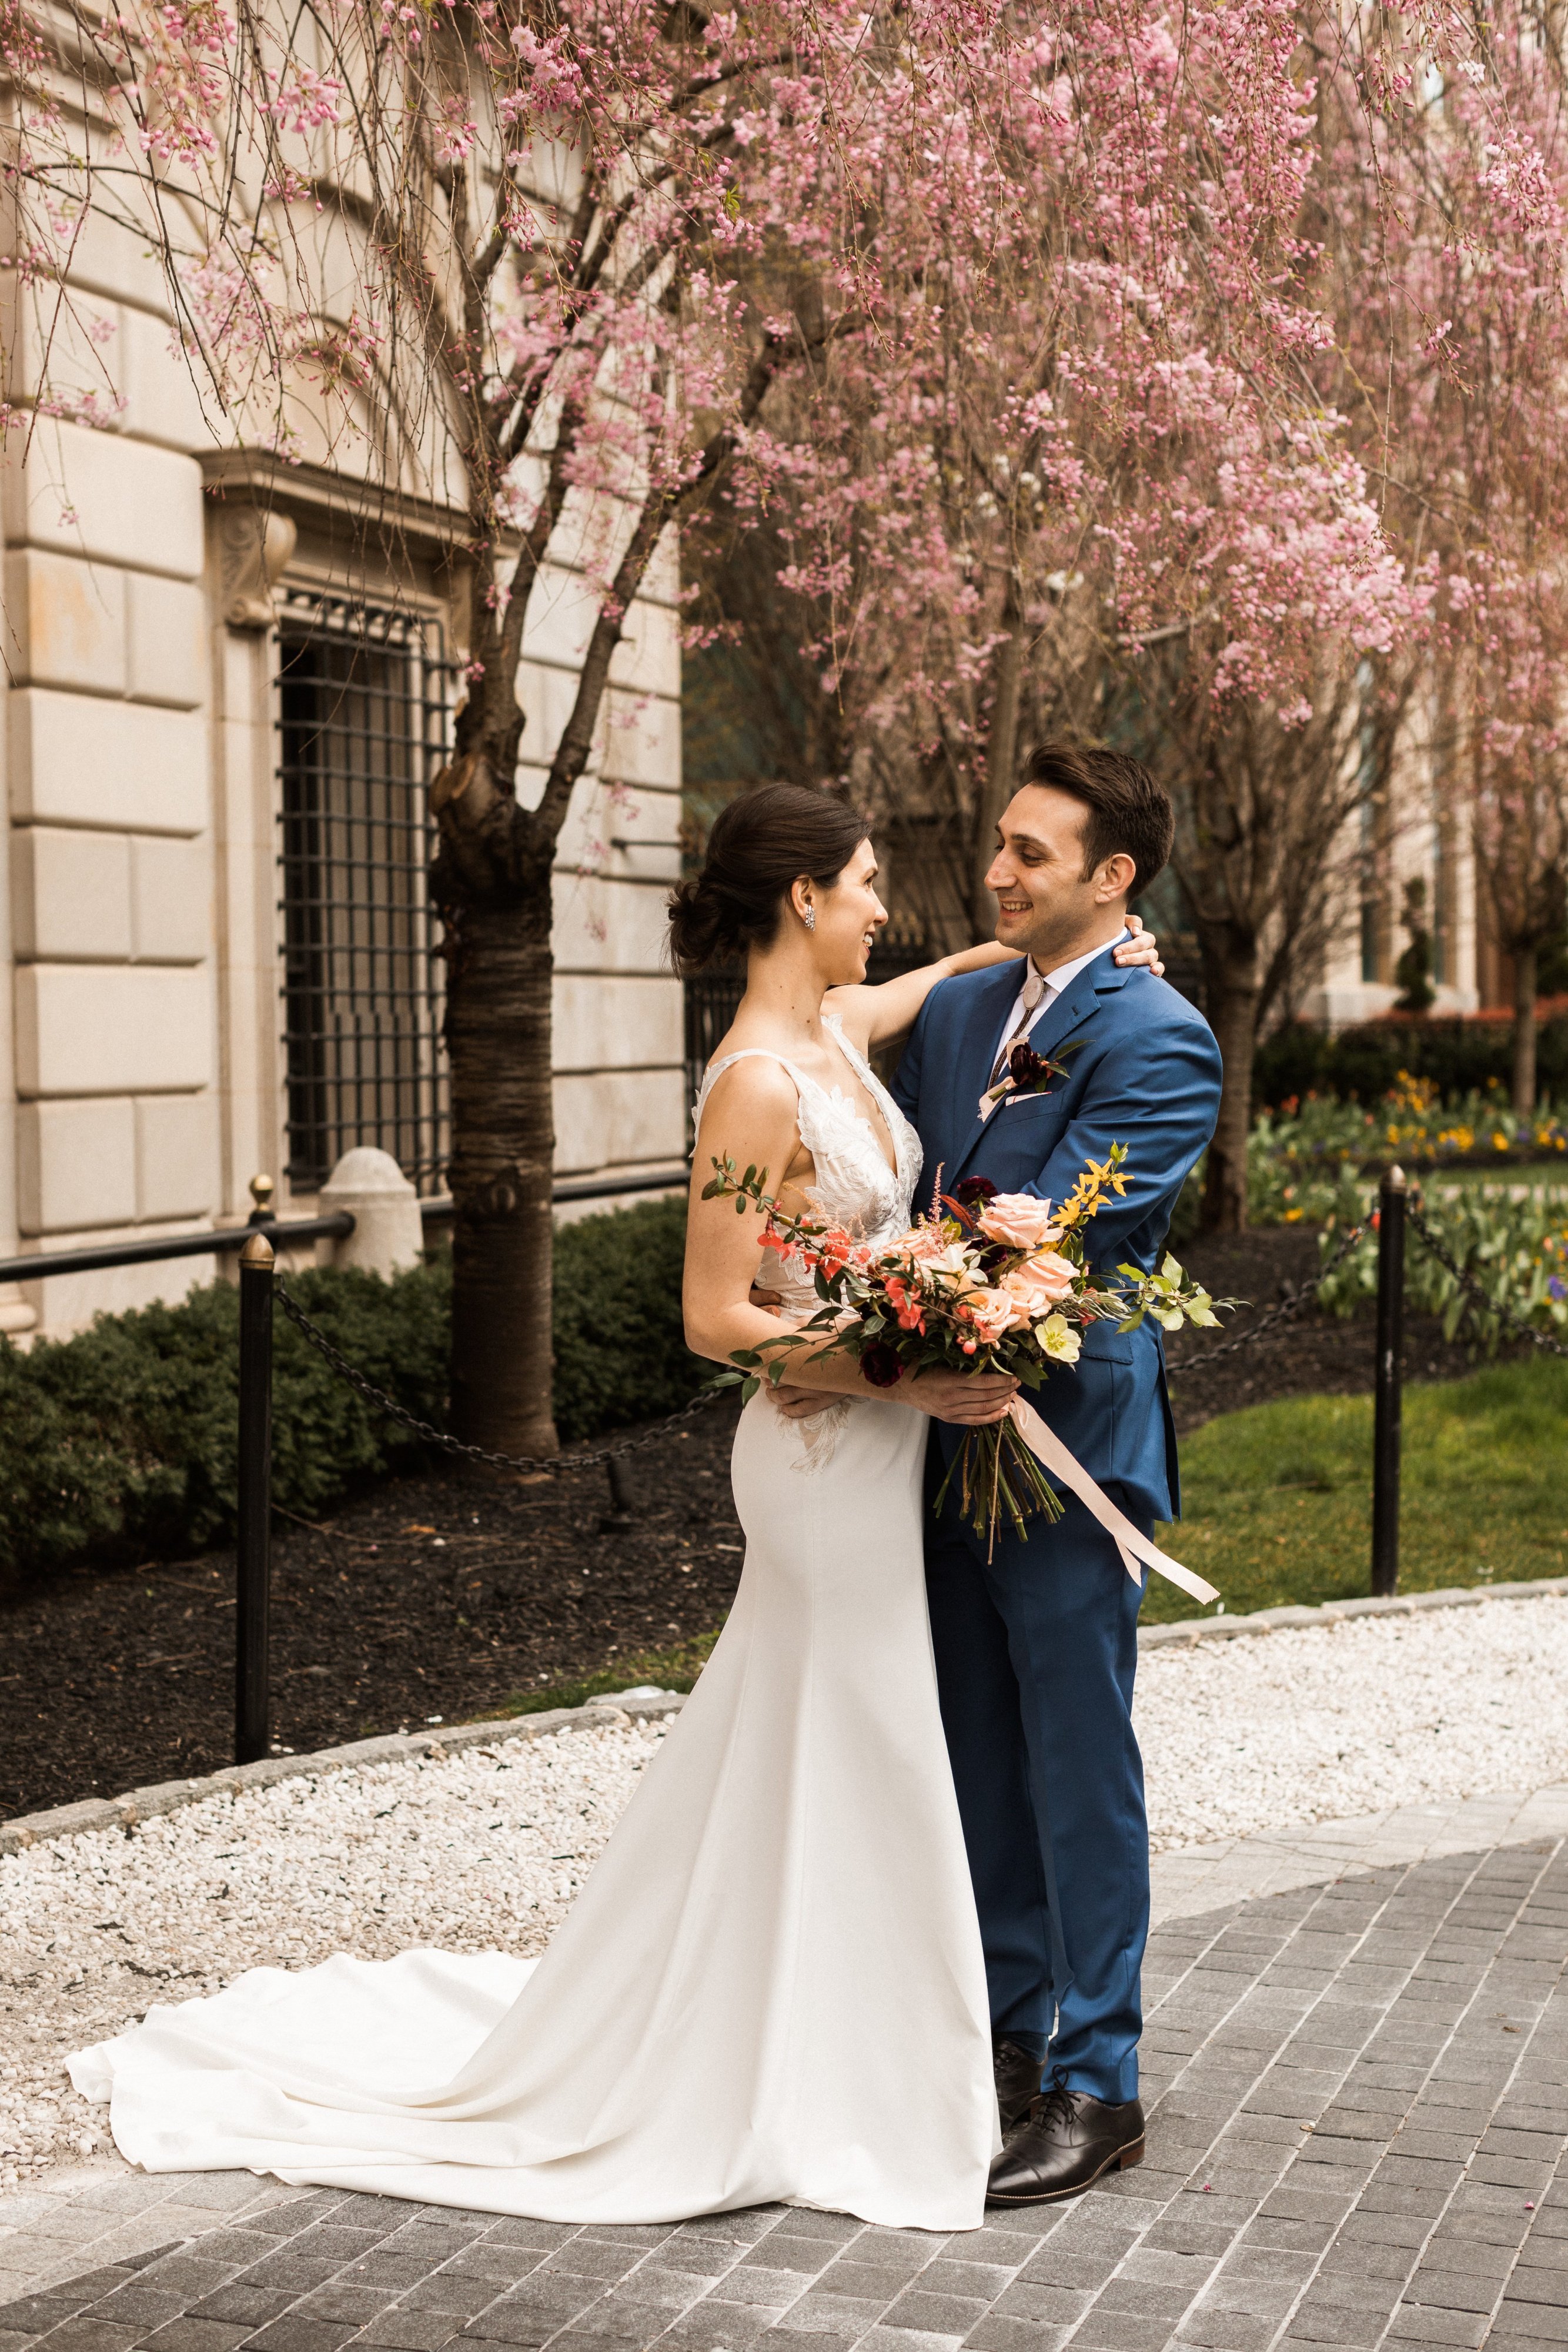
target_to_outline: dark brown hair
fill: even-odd
[[[1166,791],[1138,761],[1103,746],[1051,740],[1033,751],[1025,764],[1022,783],[1058,790],[1082,802],[1089,812],[1083,834],[1085,876],[1091,874],[1105,859],[1119,853],[1133,857],[1136,874],[1128,898],[1147,888],[1169,859],[1175,830],[1173,808]]]
[[[668,898],[670,943],[676,971],[683,974],[770,943],[777,932],[786,896],[797,879],[808,876],[825,890],[832,886],[870,829],[866,820],[825,793],[780,782],[750,787],[727,804],[713,825],[701,873],[680,883]]]

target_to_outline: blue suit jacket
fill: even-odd
[[[939,1171],[946,1192],[966,1175],[984,1174],[1001,1191],[1062,1200],[1091,1157],[1102,1162],[1118,1140],[1127,1149],[1125,1195],[1104,1205],[1084,1232],[1089,1262],[1108,1277],[1124,1260],[1154,1269],[1181,1185],[1212,1136],[1219,1102],[1222,1058],[1202,1014],[1145,968],[1118,968],[1108,947],[1040,1017],[1029,1041],[1043,1055],[1082,1040],[1048,1094],[1003,1102],[983,1124],[977,1110],[1019,985],[1016,962],[946,980],[927,997],[901,1063],[892,1092],[922,1137],[924,1206]],[[1159,1327],[1149,1320],[1127,1335],[1107,1322],[1087,1329],[1077,1367],[1054,1367],[1030,1402],[1097,1482],[1118,1481],[1134,1515],[1169,1520],[1179,1509],[1179,1486]],[[944,1451],[955,1451],[958,1432],[942,1426]]]

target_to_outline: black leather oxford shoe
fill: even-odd
[[[1145,2116],[1137,2099],[1114,2105],[1068,2087],[1060,2068],[1051,2086],[1034,2101],[1027,2122],[991,2165],[987,2202],[997,2205],[1027,2205],[1053,2201],[1081,2193],[1110,2169],[1127,2169],[1140,2162],[1145,2155]]]
[[[1005,2136],[1025,2121],[1040,2094],[1042,2063],[1004,2034],[993,2037],[994,2074],[1002,2130]]]

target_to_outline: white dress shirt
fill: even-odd
[[[1025,959],[1024,976],[1003,1028],[993,1063],[993,1085],[998,1081],[1004,1052],[1009,1052],[1013,1045],[1027,1039],[1045,1012],[1069,989],[1083,969],[1131,936],[1124,929],[1118,938],[1040,974],[1032,956]],[[1041,990],[1031,1008],[1029,1003],[1029,984],[1031,980],[1042,982]]]

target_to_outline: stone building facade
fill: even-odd
[[[148,279],[110,248],[85,289],[111,336],[120,412],[110,427],[45,417],[0,474],[5,625],[5,825],[0,828],[0,975],[10,1000],[0,1031],[0,1256],[243,1223],[253,1174],[275,1175],[279,1213],[309,1214],[326,1171],[354,1144],[390,1150],[425,1193],[439,1193],[444,1139],[435,929],[426,909],[424,787],[447,741],[464,654],[463,580],[452,556],[462,514],[436,498],[376,493],[349,470],[217,446]],[[661,965],[662,897],[679,864],[680,761],[677,562],[664,549],[618,651],[597,751],[562,836],[557,877],[555,1097],[559,1173],[614,1185],[677,1171],[686,1139],[680,988]],[[534,793],[568,712],[592,608],[568,551],[543,574],[530,603],[519,684],[528,716],[519,793]],[[56,1333],[212,1277],[217,1261],[204,1257],[0,1287],[0,1330]]]

